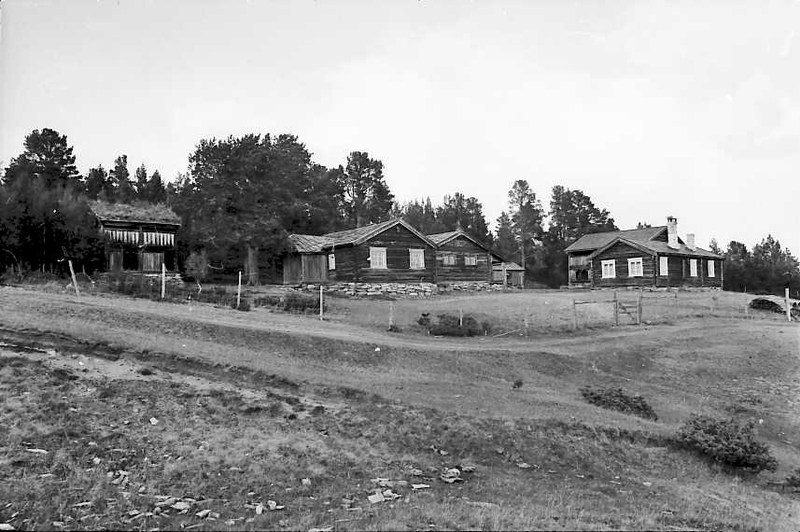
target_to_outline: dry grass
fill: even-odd
[[[424,311],[433,316],[442,313],[458,315],[460,311],[475,318],[479,323],[487,319],[493,326],[493,335],[517,330],[520,336],[527,322],[529,332],[537,335],[572,330],[574,321],[573,300],[596,303],[578,305],[579,328],[608,327],[614,323],[612,290],[583,291],[529,290],[503,293],[482,293],[467,295],[451,295],[425,299],[404,299],[393,302],[395,321],[402,329],[424,331],[415,325]],[[733,317],[778,320],[782,317],[770,313],[747,310],[747,305],[754,296],[747,294],[715,291],[707,292],[679,291],[676,305],[675,292],[643,292],[642,320],[649,324],[669,323],[692,317]],[[345,323],[356,323],[362,326],[385,329],[389,322],[389,301],[340,298],[329,298],[330,309],[329,319]],[[634,290],[618,290],[618,299],[634,308],[639,293]],[[624,313],[620,315],[620,325],[630,325],[635,321]]]
[[[200,391],[189,385],[163,379],[114,380],[88,379],[80,373],[59,372],[21,358],[3,357],[0,378],[4,402],[0,422],[10,429],[0,438],[6,481],[0,487],[0,499],[6,501],[0,519],[22,528],[96,529],[104,527],[147,530],[153,527],[174,529],[197,525],[202,529],[303,529],[332,526],[338,529],[588,529],[669,529],[675,525],[707,530],[789,529],[789,513],[799,510],[790,500],[724,474],[656,443],[634,443],[576,425],[475,420],[430,409],[411,408],[356,394],[353,400],[339,403],[346,391],[331,390],[327,398],[340,406],[311,414],[298,403],[219,390]],[[372,478],[429,483],[430,489],[415,492],[406,485],[392,487],[401,498],[372,506],[366,499],[376,488]],[[478,466],[461,484],[445,484],[436,478],[443,469],[466,463]],[[191,499],[187,513],[166,507],[158,516],[153,514],[161,496]],[[256,505],[272,499],[287,509],[256,514]],[[194,515],[205,508],[220,515],[214,522]],[[516,466],[521,460],[532,465],[527,470]],[[45,449],[47,454],[30,453],[27,449]],[[422,470],[422,477],[412,476],[412,468]],[[447,455],[433,452],[430,446],[447,451]]]
[[[515,340],[497,339],[441,340],[413,334],[379,334],[374,328],[263,312],[237,313],[231,310],[115,298],[81,298],[0,288],[0,338],[56,347],[61,352],[103,356],[0,359],[0,425],[10,429],[0,436],[1,520],[25,528],[124,528],[291,529],[333,526],[337,529],[661,529],[792,530],[800,511],[796,495],[772,492],[766,481],[781,479],[800,462],[800,432],[796,327],[779,321],[691,317],[672,324]],[[768,442],[782,466],[776,474],[740,479],[687,453],[672,451],[664,442],[691,412],[763,420],[757,437]],[[622,387],[627,393],[644,395],[659,415],[658,423],[586,405],[578,390],[583,385]],[[372,505],[366,500],[376,477],[417,482],[409,468],[421,468],[432,488],[416,492],[400,485],[396,501]],[[151,514],[160,494],[192,498],[191,511],[158,518]],[[479,466],[463,483],[450,485],[437,480],[441,469],[466,462]],[[488,296],[442,299],[441,304],[481,305]],[[271,499],[287,509],[256,514],[254,504]],[[193,516],[203,508],[221,514],[213,523]],[[113,483],[121,469],[128,472],[128,488]],[[342,499],[354,500],[355,511],[342,507]],[[27,448],[44,448],[49,454],[29,453]],[[449,454],[433,453],[431,444]],[[533,467],[521,470],[520,459]],[[518,378],[525,386],[511,389]]]

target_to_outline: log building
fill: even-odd
[[[665,226],[589,234],[583,236],[565,249],[568,255],[569,287],[604,288],[633,286],[650,287],[706,287],[721,288],[724,274],[723,257],[695,245],[694,234],[687,234],[685,241],[677,236],[677,218],[669,217]]]
[[[163,205],[141,204],[135,205],[94,201],[89,206],[99,222],[100,230],[104,238],[106,262],[106,270],[134,270],[144,272],[161,272],[163,263],[169,271],[175,269],[175,236],[181,224],[180,219],[172,210]]]
[[[335,282],[380,283],[388,282],[433,283],[435,268],[435,244],[401,218],[350,230],[329,233],[321,236],[296,234],[288,236],[293,250],[283,260],[283,284]]]

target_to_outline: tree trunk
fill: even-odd
[[[259,285],[258,272],[258,257],[257,248],[248,243],[247,248],[247,258],[244,269],[247,280],[247,284],[251,286]]]

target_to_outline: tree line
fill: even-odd
[[[490,231],[480,200],[457,191],[447,195],[436,205],[429,197],[399,203],[385,180],[383,163],[365,152],[352,151],[344,163],[331,169],[315,162],[303,143],[294,135],[249,135],[201,140],[189,157],[189,169],[172,183],[165,183],[157,169],[150,174],[143,163],[129,175],[127,155],[119,155],[107,171],[102,165],[90,169],[84,177],[77,171],[75,156],[66,136],[47,128],[26,135],[23,152],[5,168],[0,185],[0,269],[59,271],[67,258],[89,273],[103,265],[103,243],[88,203],[92,200],[127,203],[165,203],[183,219],[178,238],[179,267],[196,275],[209,270],[231,273],[243,269],[249,282],[276,279],[291,233],[321,234],[401,217],[425,234],[445,232],[461,227],[505,259],[523,265],[534,282],[556,288],[567,283],[567,258],[564,248],[584,234],[618,229],[609,211],[595,205],[587,194],[558,185],[552,188],[547,209],[526,179],[515,180],[507,194],[507,208],[497,218],[494,231]],[[797,260],[770,236],[750,252],[743,244],[731,241],[726,254],[725,283],[728,289],[775,291],[780,284],[799,278]]]

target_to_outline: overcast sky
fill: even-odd
[[[2,2],[2,48],[0,58],[0,160],[4,166],[22,151],[25,134],[47,126],[69,136],[81,172],[99,164],[110,167],[118,154],[127,154],[131,172],[141,163],[170,179],[187,170],[188,156],[200,139],[250,133],[293,133],[324,166],[343,165],[350,150],[365,151],[384,162],[387,183],[400,201],[430,196],[434,203],[455,190],[479,198],[491,223],[507,205],[507,191],[516,179],[527,179],[546,208],[553,184],[584,191],[625,229],[644,221],[661,226],[668,214],[678,217],[679,233],[695,232],[702,247],[714,236],[723,246],[733,238],[751,246],[769,233],[800,255],[800,1],[517,1],[279,1],[53,1],[7,0]]]

